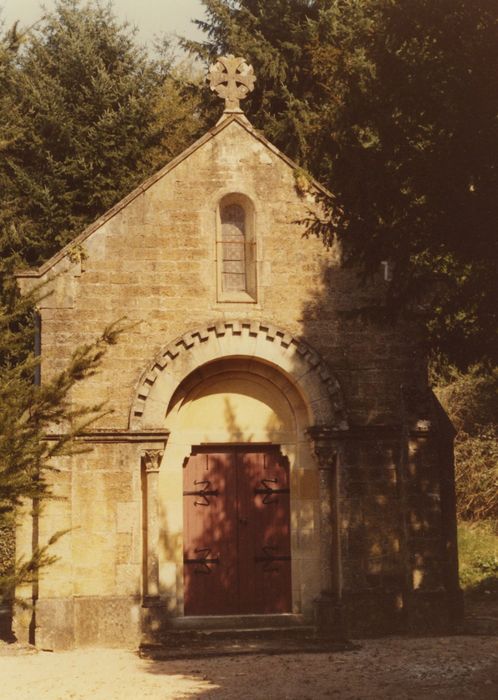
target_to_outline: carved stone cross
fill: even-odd
[[[211,65],[209,69],[208,79],[210,84],[210,89],[215,92],[223,99],[225,99],[225,111],[240,111],[240,100],[246,97],[254,88],[255,79],[253,68],[244,58],[234,56],[230,54],[218,59],[215,64]]]

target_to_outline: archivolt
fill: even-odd
[[[180,337],[165,347],[155,358],[149,369],[143,375],[136,390],[130,414],[130,428],[152,428],[163,427],[169,401],[177,387],[190,373],[208,363],[224,358],[246,358],[254,361],[253,372],[258,363],[269,364],[279,369],[299,391],[307,407],[311,424],[347,428],[342,392],[337,381],[331,374],[321,357],[306,343],[285,331],[259,321],[235,320],[210,324],[200,330],[195,330]]]

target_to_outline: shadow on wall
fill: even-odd
[[[386,425],[399,424],[401,407],[401,386],[414,384],[418,386],[427,384],[424,340],[421,328],[416,321],[399,319],[396,323],[384,313],[379,305],[385,297],[387,284],[380,275],[368,283],[362,284],[355,270],[342,268],[332,261],[328,264],[321,264],[319,271],[321,283],[315,287],[316,294],[303,303],[301,313],[301,337],[320,353],[340,383],[345,399],[349,425]]]
[[[452,468],[447,437],[439,437],[427,383],[423,339],[415,321],[400,320],[396,325],[380,315],[354,314],[359,308],[368,309],[385,291],[385,284],[380,277],[361,289],[354,271],[341,269],[333,264],[323,267],[317,294],[301,307],[301,338],[321,355],[339,381],[344,394],[350,428],[332,448],[340,451],[338,504],[341,551],[343,600],[352,633],[374,635],[411,629],[427,632],[445,625],[458,592],[458,579],[448,553],[455,545],[450,488],[441,490],[442,482],[452,483]],[[246,484],[246,494],[262,484],[261,465],[248,463],[235,450],[210,454],[198,450],[186,464],[184,489],[191,504],[185,527],[190,531],[184,555],[189,560],[185,601],[187,614],[226,614],[232,611],[271,612],[257,606],[266,599],[255,573],[247,568],[260,555],[267,565],[285,569],[286,516],[283,501],[276,509],[275,520],[266,522],[262,505],[256,506],[262,533],[244,539],[247,514],[240,500],[237,473]],[[223,416],[234,442],[247,438],[228,399]],[[271,611],[287,609],[285,584],[271,584],[276,592]],[[284,483],[281,476],[269,471],[274,486]],[[223,491],[231,495],[221,507],[218,494]],[[162,546],[172,551],[180,545],[163,541]],[[239,562],[240,551],[249,553],[245,565]],[[269,442],[275,437],[268,425]]]
[[[0,580],[4,577],[8,577],[13,571],[15,564],[15,527],[7,527],[0,528]],[[0,640],[8,642],[15,641],[15,637],[12,630],[12,623],[13,605],[11,601],[7,600],[3,600],[0,604]]]
[[[230,437],[230,442],[242,442],[242,441],[250,443],[254,439],[254,434],[245,432],[237,423],[236,411],[235,411],[229,398],[225,396],[224,403],[224,420],[226,429]]]
[[[161,500],[159,500],[159,521],[162,525],[159,534],[159,548],[163,552],[162,565],[162,571],[160,577],[163,583],[164,589],[160,592],[164,598],[166,606],[166,614],[174,617],[177,613],[176,591],[182,591],[183,579],[182,567],[177,564],[182,561],[183,551],[183,536],[181,532],[171,532],[168,528],[168,520],[166,510]]]
[[[380,312],[379,305],[387,290],[381,275],[362,287],[354,270],[331,264],[322,267],[320,292],[304,304],[302,311],[302,337],[324,357],[343,390],[350,429],[341,442],[339,517],[344,598],[351,629],[359,633],[377,634],[411,628],[427,631],[447,625],[451,616],[458,616],[458,584],[451,447],[451,436],[442,424],[427,382],[425,345],[420,319],[399,319],[395,322]]]
[[[255,434],[244,429],[238,424],[236,411],[233,406],[229,398],[225,396],[224,403],[225,408],[224,413],[225,426],[230,437],[229,442],[238,442],[251,443],[255,441]],[[274,412],[268,416],[264,431],[264,442],[279,444],[282,439],[282,423]],[[294,427],[293,433],[296,431],[295,425]]]
[[[332,264],[323,267],[316,295],[303,305],[300,322],[302,339],[318,351],[342,386],[350,428],[331,442],[331,452],[339,451],[338,529],[341,548],[341,587],[352,628],[363,634],[405,630],[408,624],[425,624],[445,615],[448,591],[454,593],[459,587],[448,565],[448,549],[454,546],[452,526],[442,511],[451,512],[447,496],[440,488],[442,480],[451,481],[451,465],[440,450],[427,382],[422,337],[414,321],[399,320],[395,326],[386,317],[354,313],[371,307],[385,292],[385,284],[380,277],[367,287],[360,287],[355,273]],[[246,516],[239,491],[254,492],[251,468],[262,484],[261,465],[247,465],[241,455],[236,452],[197,450],[187,462],[186,472],[194,471],[184,484],[185,498],[195,504],[183,527],[189,531],[186,558],[196,584],[187,585],[185,600],[187,614],[223,614],[230,610],[256,610],[260,596],[240,586],[256,574],[240,569],[239,552],[247,549],[251,563],[258,556],[285,566],[286,556],[271,539],[275,534],[267,523],[260,542],[264,554],[253,551],[255,538],[247,544],[242,535]],[[241,427],[235,410],[228,399],[218,403],[219,414],[232,443],[247,440],[247,426]],[[178,551],[178,542],[162,541],[167,556]],[[232,494],[217,511],[220,492]],[[238,473],[246,484],[244,488],[238,489]],[[276,438],[267,423],[268,441]],[[222,571],[220,561],[228,563]]]
[[[184,611],[186,615],[235,614],[263,612],[290,612],[292,607],[291,592],[289,462],[280,452],[279,444],[269,444],[282,436],[282,416],[277,415],[270,399],[262,404],[257,435],[248,431],[250,416],[244,403],[223,395],[214,405],[219,412],[219,423],[213,422],[228,439],[221,445],[191,447],[183,462],[183,523],[176,523],[179,530],[171,533],[164,504],[160,503],[160,521],[163,525],[160,535],[162,570],[162,586],[166,593],[168,615],[178,614],[178,593],[184,589]],[[260,387],[250,388],[250,374],[240,390],[247,398],[262,400]],[[209,397],[209,392],[202,390],[199,395]],[[212,386],[219,393],[219,384]],[[255,402],[251,409],[259,409]]]

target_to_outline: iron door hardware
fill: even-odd
[[[274,484],[278,484],[278,479],[264,479],[260,481],[264,488],[255,488],[253,492],[257,495],[264,495],[262,500],[263,504],[269,504],[278,502],[278,498],[272,498],[272,496],[279,494],[286,494],[290,493],[289,488],[272,488],[269,484],[273,483]]]
[[[206,574],[211,574],[212,570],[209,566],[209,564],[219,564],[220,562],[219,557],[208,557],[211,553],[211,548],[197,548],[194,550],[197,555],[203,553],[203,556],[196,558],[188,558],[184,557],[184,564],[195,564],[200,566],[202,568],[195,568],[193,573]]]
[[[242,444],[224,449],[208,446],[188,458],[183,473],[183,546],[184,610],[185,616],[198,615],[267,614],[291,612],[292,606],[291,554],[290,527],[290,482],[288,465],[276,447],[254,448],[250,443],[246,448]]]
[[[263,547],[264,556],[256,556],[255,561],[259,563],[263,562],[263,571],[268,572],[279,571],[278,567],[272,566],[272,562],[276,562],[291,561],[291,556],[276,555],[272,554],[270,550],[275,551],[279,549],[277,546],[270,546],[268,545]]]
[[[219,496],[219,489],[210,489],[211,482],[208,480],[204,480],[200,481],[194,480],[194,485],[205,485],[200,490],[188,491],[184,491],[183,494],[185,496],[200,496],[204,501],[194,501],[194,506],[209,506],[210,502],[209,497],[215,496]]]

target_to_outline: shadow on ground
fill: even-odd
[[[319,698],[338,698],[344,700],[432,700],[436,698],[446,700],[495,700],[498,695],[498,648],[496,636],[455,636],[451,637],[414,638],[400,637],[367,640],[354,649],[332,653],[273,655],[235,656],[168,661],[146,661],[146,672],[156,675],[179,674],[210,684],[186,697],[212,697],[218,700],[236,700],[240,698],[287,700],[315,700]]]

